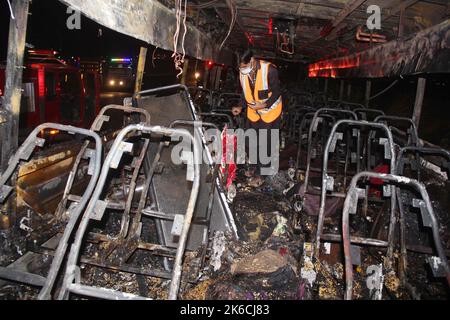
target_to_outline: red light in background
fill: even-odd
[[[269,35],[273,35],[273,18],[271,18],[270,17],[268,26],[269,28]]]
[[[38,89],[39,97],[42,98],[45,96],[45,73],[44,69],[40,68],[38,70]]]
[[[212,69],[214,65],[214,62],[210,60],[208,62],[207,60],[207,65],[208,69]]]
[[[361,64],[360,55],[358,54],[351,57],[338,58],[330,60],[320,61],[309,66],[309,77],[330,77],[334,78],[337,77],[339,68],[340,69],[358,68]]]

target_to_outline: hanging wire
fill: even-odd
[[[184,31],[182,41],[182,53],[183,51],[182,61],[184,62],[186,54],[185,45],[185,41],[187,33],[187,0],[185,0],[184,8],[184,16],[183,23]]]
[[[371,100],[372,100],[380,96],[389,90],[398,83],[399,80],[396,80],[386,88],[380,92],[373,96],[368,99]]]
[[[156,59],[156,52],[158,48],[159,47],[155,47],[153,51],[152,58],[152,63],[154,70],[156,67],[155,61]]]
[[[227,3],[230,9],[232,16],[232,21],[231,21],[229,30],[225,38],[221,44],[219,50],[219,51],[222,50],[222,49],[229,37],[231,33],[234,28],[237,18],[238,9],[236,5],[233,1],[234,0],[227,0]]]
[[[15,18],[12,7],[10,0],[7,0],[7,1],[9,8],[12,21],[13,20],[15,20]]]
[[[186,22],[187,18],[187,0],[184,1],[184,12],[183,23],[184,31],[181,42],[182,54],[178,53],[178,49],[179,39],[181,29],[182,19],[181,17],[183,8],[182,7],[182,0],[176,0],[176,12],[177,24],[176,31],[174,35],[174,52],[172,56],[174,60],[175,67],[179,72],[176,77],[179,78],[183,74],[183,70],[182,66],[184,62],[186,53],[185,48],[185,40],[187,32],[187,26]]]

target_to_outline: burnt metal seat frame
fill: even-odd
[[[10,162],[8,167],[0,179],[0,190],[3,189],[4,185],[10,178],[21,160],[28,160],[31,156],[36,146],[43,146],[46,140],[36,137],[42,130],[51,129],[67,132],[71,134],[79,134],[91,138],[95,140],[95,149],[88,155],[92,165],[92,176],[88,185],[78,203],[70,212],[70,217],[65,227],[64,232],[59,242],[52,261],[49,272],[45,278],[15,271],[14,280],[36,286],[42,287],[39,295],[49,299],[68,247],[70,238],[79,220],[80,216],[93,192],[99,176],[101,167],[102,145],[101,139],[97,134],[90,130],[50,123],[46,123],[35,128],[13,157]],[[8,268],[1,268],[3,276],[8,272]],[[87,147],[80,153],[79,158],[85,155]],[[40,281],[25,281],[35,279]],[[89,140],[84,143],[89,145]]]
[[[350,233],[349,218],[350,210],[356,211],[360,193],[358,190],[357,185],[358,181],[364,178],[372,178],[379,179],[384,181],[412,187],[420,193],[428,211],[432,224],[433,238],[436,249],[444,267],[448,284],[450,285],[450,268],[448,262],[442,243],[439,233],[439,223],[434,213],[432,204],[427,191],[424,185],[416,180],[392,174],[380,174],[369,172],[361,172],[352,179],[351,185],[345,201],[342,222],[342,236],[344,249],[345,263],[345,277],[346,281],[345,296],[346,300],[352,300],[353,282],[353,267],[350,247],[352,242]],[[397,187],[393,185],[392,188],[396,189]]]
[[[88,240],[107,243],[110,245],[108,250],[102,254],[102,261],[86,258],[81,258],[82,263],[88,264],[107,269],[124,271],[141,275],[166,279],[171,279],[171,276],[165,272],[150,270],[124,265],[129,256],[139,249],[153,252],[153,254],[165,257],[174,257],[177,252],[162,245],[143,243],[140,239],[142,230],[141,225],[141,221],[143,216],[159,219],[174,221],[176,215],[169,213],[164,213],[145,208],[147,203],[150,190],[157,167],[161,158],[161,153],[167,142],[160,142],[153,162],[149,164],[139,201],[138,208],[132,213],[135,213],[130,227],[129,215],[132,201],[134,194],[129,193],[127,202],[127,206],[122,217],[121,230],[117,237],[113,237],[98,233],[89,233]],[[134,165],[134,173],[133,181],[136,181],[136,173],[139,173],[142,168],[148,148],[148,139],[144,139],[145,144],[141,151],[140,156]],[[117,250],[114,258],[116,262],[119,258],[119,263],[106,263],[106,259]],[[125,209],[117,205],[115,209],[122,212]],[[133,189],[137,185],[133,183]]]
[[[359,117],[359,120],[370,121],[366,118],[369,113],[374,114],[377,116],[375,117],[381,116],[385,116],[385,112],[381,110],[377,109],[358,108],[353,110],[357,115],[361,114],[365,116],[366,117]]]
[[[109,249],[102,254],[102,261],[95,260],[86,258],[82,258],[82,262],[107,269],[120,270],[134,273],[136,270],[139,274],[154,277],[159,277],[165,279],[171,279],[170,274],[163,272],[138,269],[123,264],[136,249],[151,251],[156,255],[160,255],[166,257],[172,257],[175,255],[174,251],[161,245],[140,242],[141,232],[141,221],[143,216],[159,219],[174,221],[175,215],[160,212],[146,208],[147,200],[157,167],[161,158],[161,153],[166,144],[165,142],[160,142],[155,157],[146,174],[146,178],[143,184],[140,198],[137,210],[133,211],[135,214],[130,227],[130,216],[132,201],[134,197],[134,192],[130,192],[128,196],[124,213],[122,217],[121,228],[119,234],[115,237],[97,233],[91,233],[87,236],[89,240],[102,242],[110,244]],[[134,173],[130,188],[131,191],[136,187],[137,176],[141,170],[148,147],[148,139],[145,139],[145,145],[141,150],[140,155],[134,165]],[[176,120],[171,124],[170,128],[179,125],[196,125],[204,127],[211,127],[218,128],[213,124],[204,123],[192,121]],[[119,263],[106,264],[106,260],[113,252],[117,252],[114,257],[115,260],[119,259]],[[124,211],[124,208],[118,206],[112,210]]]
[[[209,232],[211,228],[211,221],[212,213],[214,202],[214,192],[220,187],[223,191],[225,188],[223,182],[219,177],[220,175],[219,173],[221,165],[220,161],[216,163],[211,165],[212,167],[211,187],[209,197],[205,223],[207,226]],[[212,128],[216,130],[216,134],[221,132],[216,124],[197,121],[181,120],[177,120],[171,123],[170,128],[174,128],[181,125],[187,125],[197,127],[201,126],[203,128]],[[209,242],[210,237],[208,236],[204,238],[203,249],[201,256],[201,261],[200,270],[203,269],[207,253]],[[204,143],[206,147],[207,141],[204,139],[203,143]]]
[[[298,149],[297,154],[296,167],[297,169],[301,169],[301,156],[303,147],[302,139],[303,141],[303,130],[307,125],[308,120],[310,122],[309,127],[312,124],[312,120],[315,114],[315,112],[311,112],[313,113],[308,113],[304,114],[303,118],[300,124],[299,131]],[[330,119],[332,124],[336,123],[336,118],[330,115],[326,114],[319,116],[319,120],[321,118],[326,118]],[[308,126],[308,131],[309,133],[309,128]]]
[[[299,119],[307,113],[316,111],[317,110],[309,106],[305,106],[301,105],[303,106],[297,106],[295,107],[299,107],[294,110],[288,110],[288,137],[291,139],[296,140],[296,130],[298,122]]]
[[[291,96],[294,97],[295,101],[295,103],[300,104],[303,102],[305,102],[311,105],[312,105],[314,101],[313,94],[310,92],[295,92],[291,91]],[[298,97],[303,98],[304,101],[299,101]]]
[[[150,116],[148,112],[144,110],[131,107],[127,107],[116,105],[108,105],[101,109],[91,126],[91,130],[95,132],[100,132],[104,123],[110,120],[109,116],[104,115],[109,111],[114,110],[125,112],[123,113],[127,114],[141,114],[145,119],[145,124],[150,126]],[[56,212],[57,217],[61,216],[67,203],[71,190],[73,186],[75,175],[78,170],[79,165],[82,157],[90,142],[85,142],[82,147],[77,157],[73,167],[70,173],[69,177],[63,196],[62,200]]]
[[[191,91],[195,91],[196,95],[198,91],[199,92],[203,92],[207,94],[208,96],[208,102],[211,107],[213,106],[213,92],[212,90],[200,87],[191,86],[187,88],[189,89],[187,90]],[[193,101],[195,100],[193,97]],[[192,95],[191,96],[192,98]]]
[[[125,209],[124,214],[122,217],[120,233],[115,237],[108,238],[108,241],[123,241],[128,234],[130,222],[130,216],[132,203],[136,190],[138,177],[144,158],[149,146],[149,142],[148,139],[144,139],[144,144],[134,166],[128,194],[125,203]],[[114,110],[122,111],[126,114],[140,114],[145,120],[140,123],[151,126],[151,118],[149,113],[145,110],[137,108],[114,105],[110,105],[103,108],[93,124],[93,130],[100,131],[102,126],[105,121],[109,121],[109,117],[103,116],[107,111]]]
[[[91,131],[96,132],[100,132],[104,123],[110,120],[109,116],[104,115],[109,111],[114,110],[122,111],[127,114],[141,114],[145,119],[145,123],[149,125],[150,123],[150,115],[144,110],[140,110],[135,108],[116,105],[109,105],[104,107],[103,107],[95,119],[91,126]],[[73,186],[74,180],[82,158],[90,142],[86,141],[83,145],[76,159],[73,167],[70,173],[62,199],[56,211],[55,215],[57,219],[61,217],[69,200],[71,190]],[[51,298],[51,293],[53,289],[55,279],[52,283],[47,283],[40,292],[38,299],[43,300],[47,300]],[[134,190],[135,182],[132,181],[130,187],[129,198],[134,195]],[[51,269],[49,275],[50,273],[54,278],[59,271],[59,267],[58,270]],[[128,200],[125,211],[131,211],[131,204]],[[125,218],[122,222],[121,233],[122,235],[125,228]],[[54,258],[57,258],[56,253]]]
[[[188,87],[182,84],[177,84],[173,85],[165,86],[157,88],[149,89],[134,94],[132,98],[132,105],[138,109],[138,97],[141,97],[145,95],[152,95],[161,94],[165,92],[176,91],[180,91],[183,95],[185,100],[191,110],[194,120],[199,120],[199,114],[195,111],[195,107],[189,92]],[[233,214],[227,204],[225,209],[227,217],[228,222],[231,227],[234,239],[235,237],[238,241],[239,237],[236,224],[234,219]],[[201,129],[199,128],[198,132],[202,139],[206,148],[206,140]],[[208,149],[207,156],[211,166],[213,166],[213,159]],[[223,203],[227,203],[225,194],[221,191],[220,196]],[[240,94],[232,93],[221,93],[220,96],[232,95],[240,97]],[[227,118],[230,122],[231,116],[226,115]]]
[[[222,113],[212,112],[210,113],[198,113],[198,115],[202,117],[219,118],[225,118],[228,120],[227,122],[230,129],[232,129],[234,126],[233,119],[230,115]]]
[[[364,105],[357,103],[350,102],[344,101],[340,101],[339,105],[336,107],[347,110],[351,110],[355,111],[355,109],[365,109]],[[346,105],[349,108],[345,108]]]
[[[402,122],[406,122],[410,124],[409,137],[408,145],[406,146],[420,146],[420,140],[417,127],[414,121],[410,118],[404,117],[383,115],[378,117],[373,121],[376,122],[386,122],[391,121]]]
[[[200,186],[200,163],[201,159],[199,142],[195,140],[191,134],[185,130],[177,130],[158,126],[152,127],[147,127],[143,125],[130,125],[122,130],[117,137],[106,158],[99,179],[99,181],[81,221],[69,254],[67,265],[62,287],[59,294],[58,299],[67,299],[70,293],[81,293],[93,297],[104,297],[105,289],[101,289],[87,286],[81,284],[80,271],[77,263],[85,234],[90,221],[93,217],[97,205],[104,188],[113,159],[117,156],[123,141],[129,133],[136,131],[149,134],[158,134],[170,137],[183,137],[191,141],[194,147],[194,178],[191,194],[185,216],[174,265],[173,273],[169,293],[169,299],[176,300],[180,286],[183,260],[191,224]],[[120,299],[124,298],[124,293],[108,291],[107,298]],[[143,297],[132,296],[131,299],[139,299]]]
[[[108,105],[101,110],[94,121],[91,127],[91,131],[99,132],[101,130],[104,123],[109,121],[109,116],[104,115],[109,111],[114,110],[122,111],[127,114],[141,114],[145,119],[145,123],[150,124],[150,115],[144,110],[135,108],[116,105]],[[90,143],[87,140],[83,145],[77,157],[73,167],[70,173],[62,199],[56,211],[57,218],[63,214],[69,200],[71,190],[73,186],[75,176],[79,168],[80,162],[84,153]],[[132,179],[130,186],[130,191],[128,194],[128,199],[125,205],[125,211],[129,213],[131,210],[131,204],[130,200],[134,194],[136,173],[135,169],[134,175],[135,179]],[[38,299],[45,300],[51,299],[52,286],[45,286],[39,295]],[[121,230],[119,235],[123,235],[127,225],[126,215],[125,214],[121,224]],[[97,240],[99,238],[91,235],[91,240]]]
[[[353,117],[354,120],[358,120],[357,115],[353,111],[338,109],[327,108],[323,108],[316,111],[309,128],[308,137],[308,141],[307,162],[305,176],[305,192],[308,192],[309,180],[311,168],[311,161],[312,157],[311,153],[312,149],[312,141],[314,130],[315,125],[319,118],[322,113],[330,113],[338,115],[347,115]],[[357,153],[359,153],[360,134],[358,130],[358,142]],[[359,170],[359,161],[361,155],[357,154],[357,165]]]
[[[407,269],[408,265],[407,260],[406,228],[405,219],[405,209],[402,201],[401,200],[401,189],[397,187],[397,192],[396,194],[399,207],[400,240],[401,254],[400,274],[400,278],[403,282],[407,282]],[[450,162],[450,151],[443,149],[436,148],[414,147],[412,146],[403,148],[399,151],[397,159],[397,173],[403,176],[403,171],[406,164],[404,161],[404,159],[408,153],[412,153],[416,157],[420,156],[420,154],[439,156],[440,157],[445,158]],[[420,174],[416,181],[420,182]]]
[[[339,108],[339,103],[340,105],[341,101],[332,99],[328,99],[327,102],[328,108]]]
[[[217,164],[211,163],[212,175],[212,181],[205,221],[197,221],[194,223],[201,223],[207,226],[209,231],[214,201],[214,192],[221,187],[221,193],[225,189],[222,182],[219,178],[219,171],[221,164],[219,161]],[[214,124],[200,121],[184,120],[176,120],[171,123],[170,128],[183,125],[206,128],[215,128],[217,133],[221,130]],[[149,190],[156,167],[159,161],[162,150],[166,143],[160,142],[155,159],[149,171],[148,179],[144,186],[143,194],[147,194]],[[207,252],[209,237],[204,238],[203,249],[201,259],[202,263],[200,267],[200,271],[203,267]],[[142,211],[143,215],[153,217],[160,217],[160,215],[156,212],[145,209]],[[201,137],[205,146],[207,145],[206,137]],[[236,228],[233,224],[233,228],[236,229]]]
[[[228,111],[231,109],[223,107],[222,99],[234,101],[234,100],[238,102],[242,99],[241,94],[225,92],[219,94],[216,101],[213,101],[213,105],[212,112],[221,112]]]
[[[329,137],[324,153],[323,170],[321,193],[321,197],[317,227],[315,245],[315,256],[319,258],[321,240],[324,222],[325,203],[328,189],[332,188],[329,186],[328,163],[329,152],[334,139],[335,134],[340,126],[345,125],[365,127],[369,127],[373,129],[379,129],[385,131],[389,143],[390,163],[390,170],[392,174],[396,174],[396,159],[393,139],[391,131],[385,124],[372,122],[349,120],[339,120],[334,126]],[[390,197],[391,199],[391,210],[388,237],[388,248],[387,259],[390,265],[394,251],[394,238],[396,218],[395,213],[396,208],[395,207],[396,202],[395,197],[395,188],[392,188]],[[380,242],[375,239],[362,239],[361,244],[369,245],[372,243],[376,246],[378,246]],[[367,191],[364,196],[367,198]],[[324,237],[328,237],[328,235],[323,235]]]

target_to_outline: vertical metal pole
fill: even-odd
[[[6,123],[4,125],[6,131],[4,135],[2,133],[2,153],[1,166],[2,171],[6,168],[9,159],[18,148],[20,110],[22,91],[22,78],[24,66],[24,58],[29,6],[29,0],[14,0],[12,3],[12,10],[14,15],[14,19],[10,19],[7,61],[4,101],[5,108],[8,114]]]
[[[420,78],[418,79],[416,96],[414,108],[413,120],[415,123],[417,128],[419,128],[421,117],[423,103],[426,87],[426,79],[424,78]]]
[[[328,92],[329,80],[330,79],[326,78],[325,81],[324,93],[326,97],[328,96]]]
[[[189,59],[185,58],[184,64],[183,67],[183,73],[182,77],[181,82],[182,85],[186,85],[188,72],[189,66]]]
[[[142,90],[143,78],[145,70],[146,61],[147,53],[148,49],[145,47],[141,47],[140,50],[137,72],[135,87],[135,93],[139,92]]]
[[[371,80],[367,80],[366,83],[365,100],[365,105],[368,109],[370,103],[371,91],[372,84]]]
[[[209,79],[209,85],[211,90],[214,90],[215,86],[216,79],[217,75],[217,67],[215,66],[211,69]]]
[[[208,87],[208,85],[210,72],[209,68],[206,66],[205,65],[204,79],[203,86],[206,90]]]
[[[215,86],[215,90],[219,90],[220,88],[220,84],[222,73],[222,67],[218,66],[217,68],[216,79]]]
[[[347,91],[347,97],[348,101],[351,101],[351,97],[352,85],[350,84],[348,84]]]

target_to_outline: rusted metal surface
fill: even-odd
[[[171,10],[155,0],[93,0],[89,1],[79,0],[60,0],[64,3],[80,11],[91,19],[107,27],[124,34],[146,42],[163,49],[173,51],[173,36],[176,30],[176,16]],[[215,46],[214,41],[189,23],[185,43],[186,54],[202,60],[208,60],[212,59],[219,62],[229,64],[231,63],[231,54],[228,55],[224,53],[220,54]],[[181,53],[182,49],[180,45],[176,50]]]
[[[375,47],[371,49],[347,56],[330,60],[320,61],[309,66],[309,73],[310,77],[335,77],[339,78],[354,77],[359,77],[370,78],[395,76],[420,73],[435,73],[450,72],[450,20],[447,20],[442,23],[417,33],[414,37],[404,40],[397,40]]]

